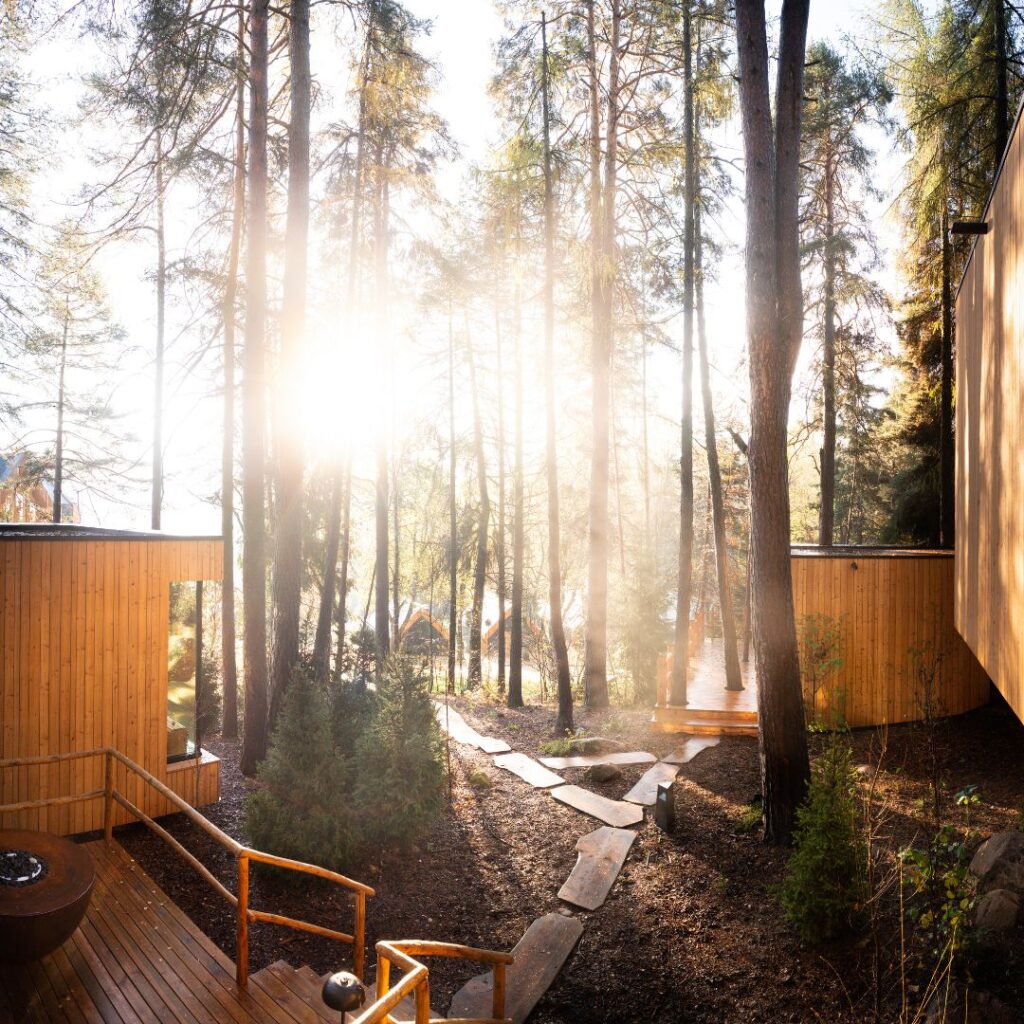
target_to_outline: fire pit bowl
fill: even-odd
[[[24,830],[0,830],[0,963],[24,962],[40,959],[59,947],[75,932],[87,908],[95,879],[94,867],[86,849],[52,833]]]

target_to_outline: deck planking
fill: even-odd
[[[0,1024],[45,1021],[91,1024],[146,1024],[153,1021],[184,1024],[321,1024],[325,1019],[319,1005],[302,997],[313,990],[287,980],[287,964],[253,974],[247,992],[237,991],[233,962],[192,922],[117,843],[100,841],[85,844],[96,867],[96,882],[90,906],[79,929],[64,946],[35,964],[0,966]]]

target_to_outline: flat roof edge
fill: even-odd
[[[0,541],[7,540],[63,541],[80,540],[115,540],[170,541],[186,542],[190,541],[223,542],[221,534],[183,534],[149,530],[128,530],[70,524],[29,523],[0,523]]]

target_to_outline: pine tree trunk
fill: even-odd
[[[562,612],[560,511],[558,487],[554,341],[554,294],[555,272],[554,262],[555,212],[550,141],[550,102],[548,84],[548,58],[546,20],[542,13],[542,75],[544,182],[544,360],[546,415],[545,451],[547,480],[549,609],[550,613],[552,645],[556,674],[558,700],[557,731],[564,734],[573,730],[573,706],[570,672]]]
[[[237,311],[238,283],[245,201],[245,141],[244,12],[238,11],[238,58],[232,213],[231,231],[222,311],[224,340],[223,364],[224,389],[221,495],[222,538],[225,552],[221,592],[222,686],[222,735],[231,740],[238,736],[238,709],[235,612],[235,538],[234,533],[235,443],[235,333]]]
[[[243,773],[251,776],[266,755],[267,735],[266,567],[264,451],[265,407],[266,284],[267,228],[268,0],[252,0],[250,19],[250,59],[249,174],[246,261],[246,309],[243,396],[243,587],[245,700],[243,742],[240,764]]]
[[[375,635],[376,643],[376,672],[379,679],[384,660],[390,652],[389,573],[389,472],[387,444],[382,395],[381,421],[378,425],[376,464],[375,513],[376,559]],[[387,295],[387,246],[386,181],[379,180],[377,184],[377,199],[375,207],[374,241],[375,261],[378,379],[382,382],[386,380],[388,339],[386,311]],[[377,166],[380,177],[386,175],[382,153],[378,152]]]
[[[52,520],[54,524],[60,524],[62,517],[63,464],[64,458],[64,424],[66,397],[65,387],[68,339],[70,316],[69,299],[66,298],[59,363],[58,382],[57,417],[55,445],[54,478]]]
[[[400,635],[400,570],[401,566],[400,555],[400,526],[401,498],[399,481],[400,477],[400,456],[393,434],[392,455],[392,490],[391,499],[393,554],[391,559],[392,567],[391,593],[392,599],[392,649],[397,651],[401,648]],[[392,394],[396,393],[393,386]],[[393,385],[395,379],[392,373]]]
[[[955,449],[953,427],[954,410],[953,405],[953,335],[954,329],[952,303],[951,264],[951,249],[947,214],[943,212],[941,221],[942,243],[942,278],[941,291],[942,313],[940,407],[940,463],[939,542],[942,547],[952,549],[955,543]]]
[[[514,466],[513,473],[513,569],[511,603],[510,658],[507,703],[509,707],[524,707],[522,687],[523,637],[524,533],[523,418],[521,298],[518,282],[514,292],[515,354]],[[519,241],[517,237],[516,255],[519,259]]]
[[[693,367],[695,207],[695,146],[691,15],[688,1],[683,9],[683,44],[684,86],[685,200],[683,290],[684,324],[682,359],[682,401],[680,443],[680,526],[677,577],[677,596],[670,695],[670,704],[686,705],[689,650],[690,611],[692,597],[692,568],[694,536],[693,423],[692,397],[693,387]]]
[[[824,179],[825,219],[824,242],[823,407],[823,441],[820,457],[820,477],[819,546],[830,548],[834,542],[834,507],[836,435],[836,390],[835,371],[836,349],[835,300],[835,244],[834,187],[835,181],[831,157],[826,166]]]
[[[993,22],[995,41],[995,85],[996,89],[995,106],[995,126],[994,173],[998,173],[1008,142],[1010,126],[1010,113],[1009,100],[1006,7],[1005,0],[992,0],[994,17]]]
[[[497,633],[498,647],[497,687],[499,695],[504,695],[506,690],[507,614],[506,543],[506,492],[504,386],[504,374],[500,310],[496,310],[497,403],[498,491],[498,508],[495,553],[497,565],[498,613]]]
[[[766,842],[787,843],[792,838],[796,809],[807,791],[809,767],[792,592],[788,482],[787,421],[792,379],[802,334],[802,302],[798,234],[800,124],[808,0],[785,0],[782,15],[774,130],[768,83],[769,58],[763,0],[736,0],[741,109],[746,168],[746,284],[751,423],[750,445],[752,608],[755,668],[759,689],[759,741]]]
[[[451,311],[449,307],[448,331],[449,335],[448,399],[449,405],[449,490],[448,500],[449,508],[449,626],[446,692],[454,693],[456,676],[456,650],[458,618],[457,539],[456,478],[457,459],[455,441],[454,339]]]
[[[590,170],[592,350],[592,441],[590,487],[588,553],[588,602],[587,606],[584,679],[586,706],[593,708],[608,706],[607,657],[609,433],[609,406],[615,247],[615,187],[618,102],[618,55],[621,14],[618,0],[612,0],[612,17],[603,184],[601,178],[601,144],[597,44],[594,1],[587,4],[588,74],[591,119]]]
[[[700,227],[699,206],[695,212],[695,254],[697,333],[707,458],[720,613],[721,617],[727,690],[736,691],[743,689],[737,641],[737,634],[729,567],[729,560],[722,479],[717,446],[716,426],[711,387],[705,320],[703,266],[703,240]]]
[[[469,366],[473,413],[474,445],[477,468],[479,495],[479,509],[477,531],[477,544],[473,594],[470,618],[470,650],[468,662],[468,687],[480,685],[482,674],[482,617],[487,568],[490,504],[487,477],[487,468],[476,373],[471,341],[467,338],[467,355]]]
[[[280,374],[282,395],[277,425],[277,541],[273,577],[274,629],[269,727],[272,731],[298,663],[301,602],[304,452],[298,418],[290,412],[300,393],[299,377],[306,321],[309,208],[311,75],[310,70],[309,0],[291,0],[289,9],[290,119],[288,138],[288,188],[282,311],[282,338]]]
[[[164,467],[163,466],[163,413],[166,288],[166,243],[164,217],[164,160],[161,131],[157,130],[155,138],[156,142],[155,168],[157,261],[156,284],[157,309],[153,427],[152,478],[151,501],[151,529],[161,530]]]
[[[331,490],[326,517],[327,529],[321,599],[319,603],[312,660],[314,673],[319,682],[326,683],[329,677],[334,596],[338,588],[337,565],[340,542],[342,493],[343,483],[341,473],[336,470],[331,474]]]
[[[351,452],[346,457],[344,473],[343,522],[341,540],[341,564],[338,582],[337,637],[334,677],[337,682],[341,680],[344,669],[346,651],[347,601],[349,586],[350,551],[351,529],[352,463]]]

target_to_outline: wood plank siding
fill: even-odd
[[[167,766],[168,623],[170,583],[181,580],[219,580],[222,576],[223,544],[218,538],[182,539],[143,534],[129,535],[71,529],[62,534],[57,529],[32,535],[0,532],[0,760],[48,755],[111,746],[122,751],[191,802],[197,792],[204,803],[219,798],[219,763],[208,756],[196,774],[194,762]],[[0,771],[0,805],[103,788],[103,758],[96,758]],[[0,827],[39,828],[63,834],[93,830],[102,826],[102,800],[0,815]],[[125,795],[151,814],[167,813],[163,800],[134,778],[124,779]],[[119,807],[118,821],[128,820]]]
[[[1024,719],[1024,415],[1024,143],[1019,115],[984,217],[989,226],[988,234],[977,236],[956,299],[956,627],[1019,718]]]

